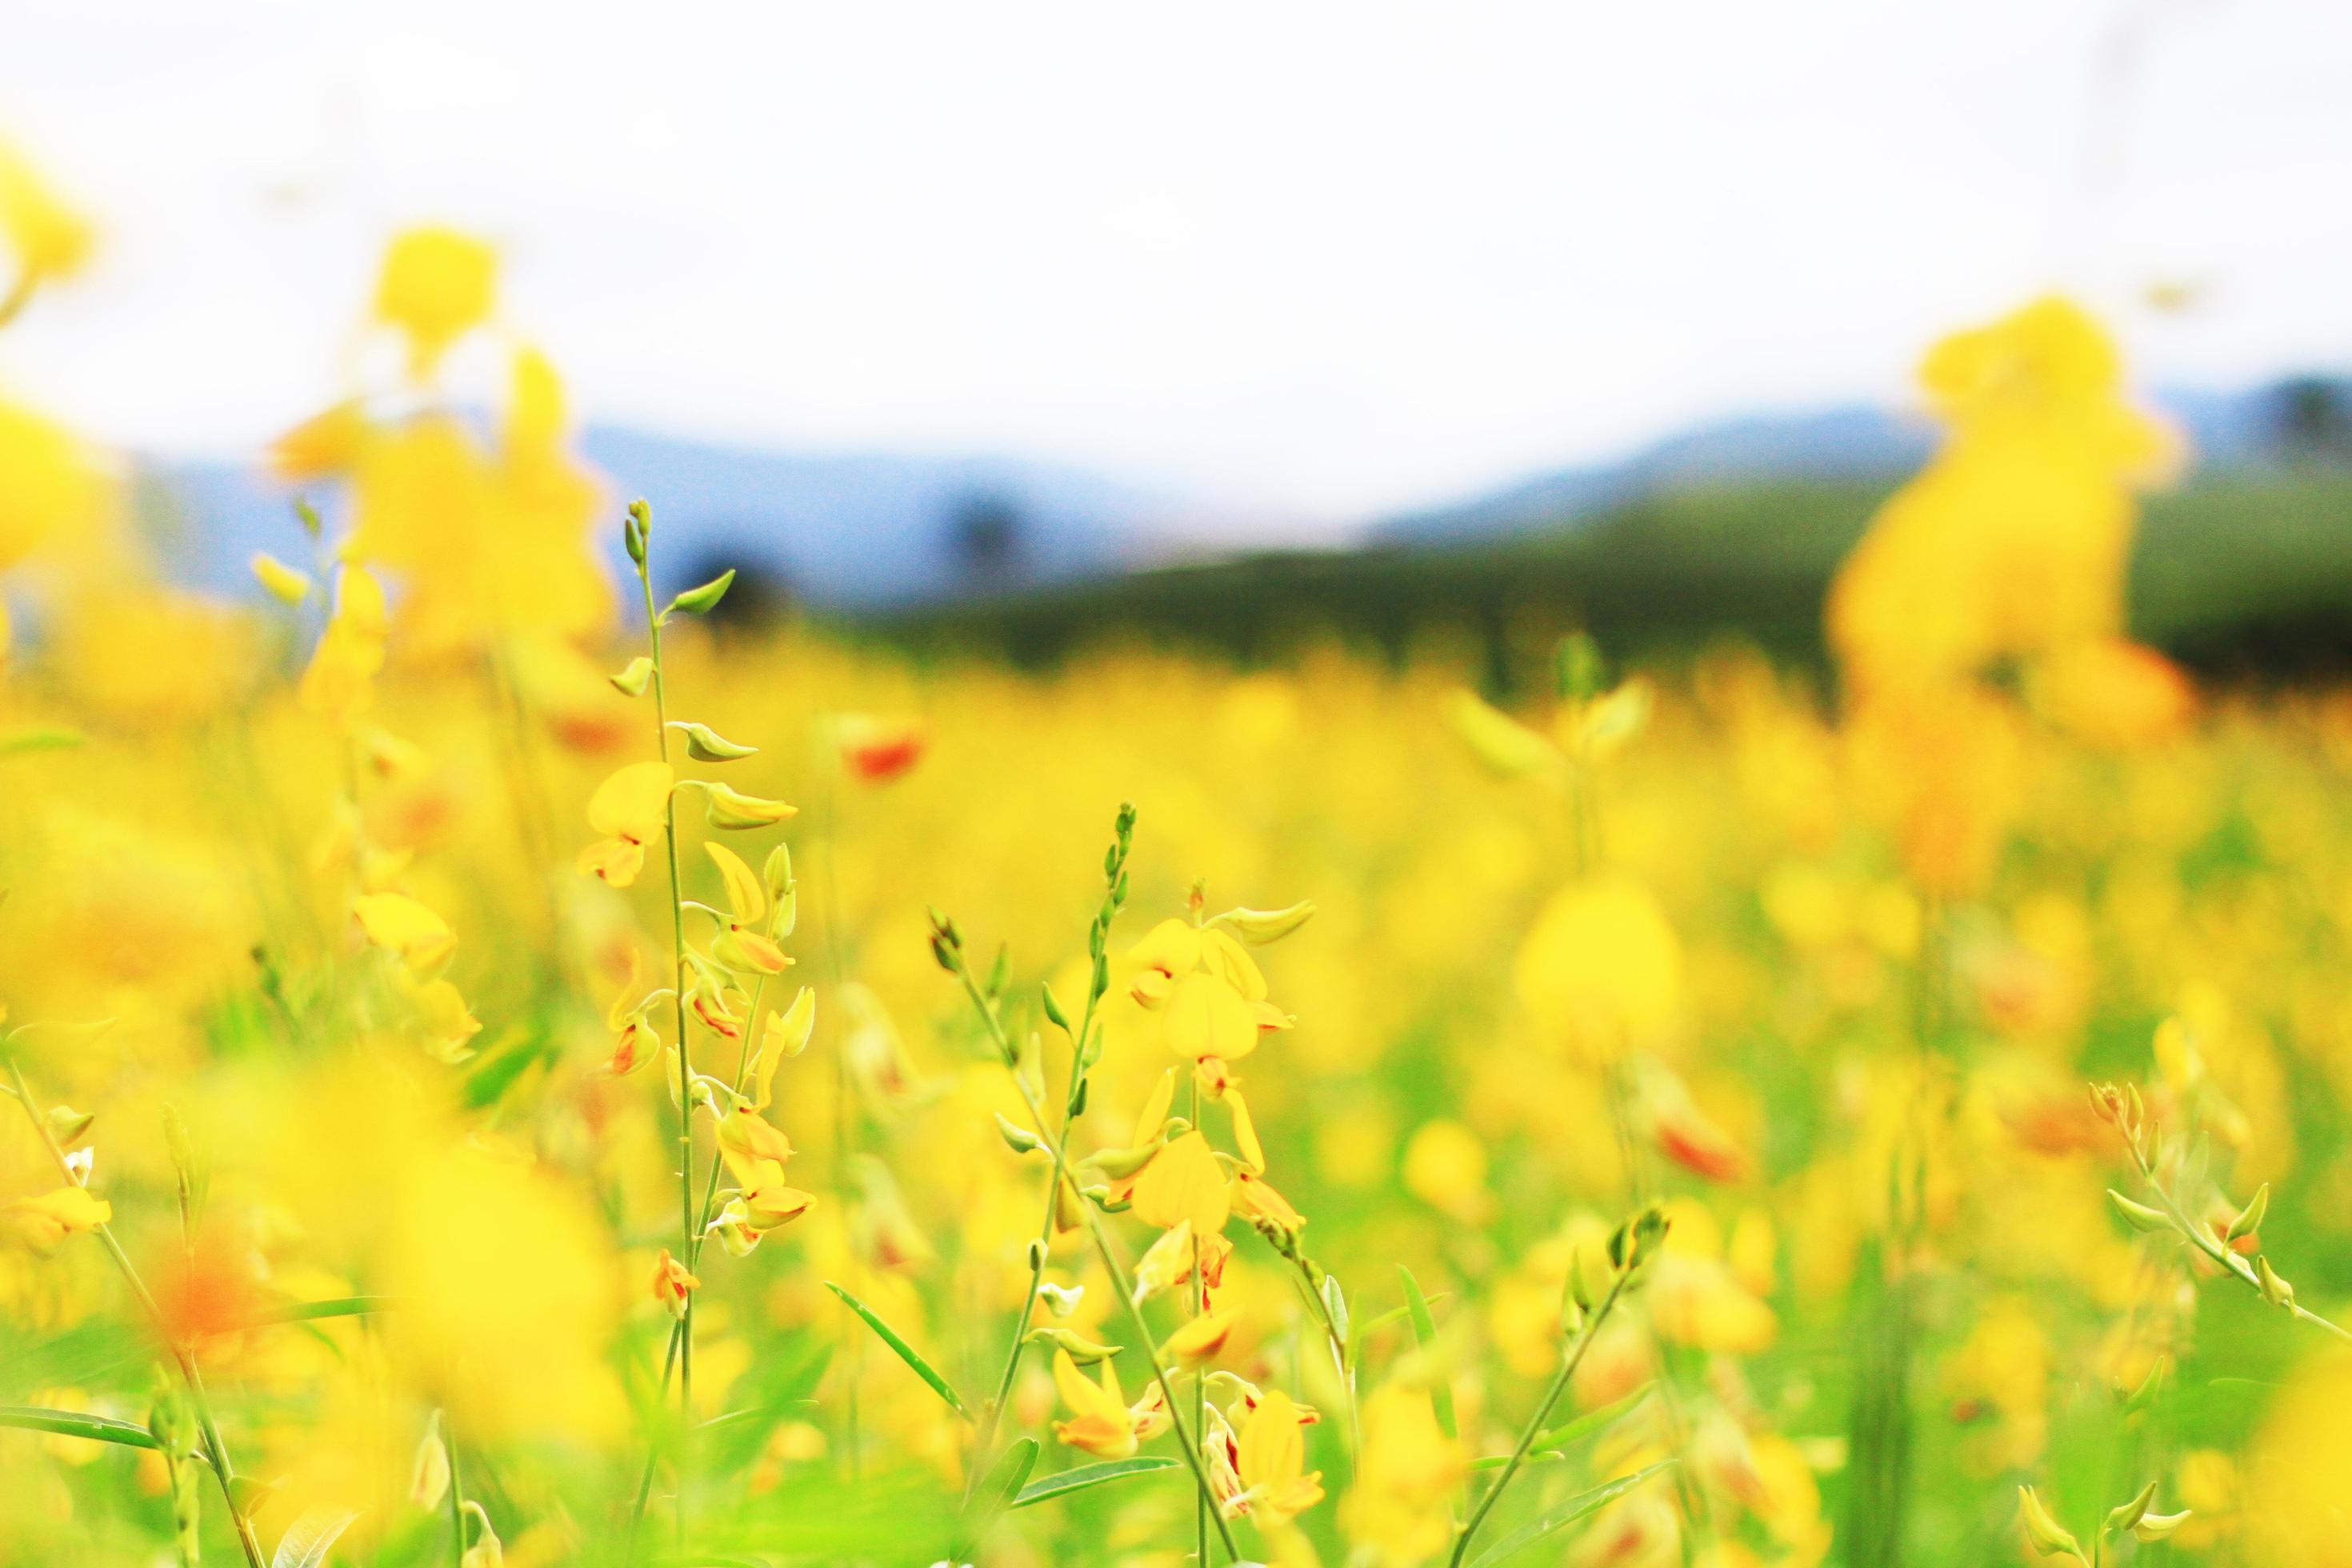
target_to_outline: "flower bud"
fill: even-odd
[[[2264,1300],[2275,1306],[2291,1309],[2294,1303],[2294,1290],[2291,1284],[2274,1271],[2265,1257],[2256,1257],[2254,1267],[2258,1288]]]
[[[1119,1353],[1122,1347],[1097,1342],[1060,1326],[1045,1325],[1031,1329],[1024,1343],[1046,1345],[1069,1354],[1074,1361],[1083,1364],[1094,1364],[1109,1359]]]
[[[1302,900],[1279,910],[1265,911],[1238,907],[1215,917],[1216,921],[1229,925],[1241,940],[1252,945],[1267,945],[1293,933],[1309,921],[1318,910],[1312,900]]]
[[[797,808],[783,802],[749,795],[722,784],[698,780],[706,795],[707,819],[712,826],[731,830],[753,829],[772,826],[796,814]]]
[[[2246,1205],[2229,1225],[2224,1238],[2226,1242],[2234,1242],[2257,1231],[2266,1215],[2270,1191],[2267,1184],[2263,1184]]]
[[[2173,1228],[2171,1220],[2161,1211],[2131,1200],[2114,1189],[2108,1189],[2106,1194],[2115,1212],[2132,1228],[2142,1233],[2160,1233]]]
[[[2130,1500],[2110,1510],[2103,1522],[2102,1531],[2110,1539],[2133,1529],[2147,1513],[2156,1496],[2157,1483],[2151,1480]]]
[[[661,618],[666,621],[673,612],[704,616],[723,599],[737,573],[730,567],[719,577],[678,594],[663,612]]]
[[[713,763],[738,760],[756,754],[757,747],[732,742],[720,735],[706,723],[672,720],[667,727],[683,731],[688,755],[696,760]]]
[[[2029,1542],[2042,1556],[2069,1555],[2082,1562],[2083,1554],[2079,1542],[2049,1513],[2032,1487],[2021,1486],[2020,1490],[2021,1515]]]
[[[299,605],[309,596],[314,583],[310,574],[279,560],[267,552],[255,552],[248,562],[253,574],[266,591],[285,605],[291,606]]]
[[[1000,1134],[1005,1143],[1016,1153],[1024,1154],[1039,1152],[1045,1147],[1044,1141],[1032,1132],[1011,1121],[1000,1113],[993,1116]]]
[[[608,677],[609,683],[618,691],[632,698],[642,696],[648,685],[654,671],[653,662],[649,658],[641,655],[635,658],[619,672]]]

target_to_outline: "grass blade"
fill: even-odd
[[[1675,1463],[1671,1458],[1576,1496],[1531,1523],[1506,1536],[1471,1562],[1470,1568],[1492,1568],[1570,1525],[1586,1518]]]
[[[970,1411],[948,1381],[867,1305],[836,1283],[827,1280],[824,1285],[870,1327],[882,1341],[953,1409],[968,1421],[973,1420]]]
[[[1401,1263],[1397,1267],[1406,1295],[1406,1306],[1420,1348],[1426,1354],[1434,1354],[1436,1330],[1427,1299],[1410,1268]],[[1457,1436],[1456,1415],[1450,1378],[1441,1377],[1433,1380],[1432,1392],[1435,1418],[1444,1436],[1450,1441]]]
[[[257,1321],[271,1324],[288,1324],[335,1318],[368,1315],[391,1311],[399,1305],[397,1299],[386,1296],[352,1296],[289,1304],[265,1312]]]
[[[125,1421],[77,1412],[30,1406],[0,1406],[0,1427],[9,1427],[84,1438],[141,1448],[158,1448],[162,1447],[146,1427]]]
[[[1180,1460],[1156,1456],[1148,1456],[1082,1466],[1045,1478],[1024,1488],[1012,1500],[1009,1506],[1017,1510],[1129,1477],[1183,1468]]]

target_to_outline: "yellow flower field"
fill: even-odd
[[[2056,298],[1952,334],[1922,361],[1938,455],[1885,506],[1825,604],[1834,687],[1727,647],[1650,672],[1571,637],[1533,700],[1490,706],[1443,645],[1396,668],[1334,647],[1263,669],[1109,647],[1045,677],[725,617],[726,578],[675,591],[659,497],[613,497],[578,459],[556,363],[499,324],[497,255],[466,234],[417,229],[390,242],[364,330],[401,347],[388,372],[270,447],[290,506],[247,601],[215,602],[158,574],[115,459],[0,390],[0,585],[16,612],[0,682],[0,1564],[1213,1563],[1790,1567],[2032,1562],[2352,1564],[2352,1361],[2340,1359],[2352,1272],[2352,704],[2342,692],[2207,690],[2122,632],[2137,497],[2191,459],[2139,406],[2100,324]],[[70,284],[95,237],[28,165],[0,156],[7,320]],[[486,424],[439,395],[442,357],[472,340],[505,356],[511,392]]]

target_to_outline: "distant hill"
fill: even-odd
[[[649,497],[668,545],[664,557],[679,578],[719,559],[761,572],[791,597],[825,610],[854,612],[1025,590],[1114,573],[1140,561],[1186,509],[1180,500],[1081,469],[1006,458],[863,453],[828,454],[760,451],[597,425],[584,433],[583,453],[609,481],[614,523],[606,547],[620,570],[617,516],[628,499]],[[254,470],[207,462],[142,464],[142,501],[182,577],[208,586],[244,591],[246,558],[256,549],[289,550],[295,537],[288,490]]]
[[[1933,449],[1934,429],[1924,416],[1860,404],[1819,410],[1731,418],[1668,437],[1620,460],[1542,473],[1455,504],[1419,510],[1376,523],[1368,534],[1377,543],[1429,544],[1525,534],[1608,513],[1651,496],[1683,489],[1782,481],[1888,482],[1916,469]],[[2352,426],[2352,384],[2323,377],[2305,377],[2238,392],[2158,391],[2153,404],[2185,432],[2200,467],[2236,468],[2317,454],[2338,458]]]
[[[1551,641],[1571,626],[1590,630],[1612,657],[1671,664],[1729,638],[1798,666],[1826,668],[1821,615],[1829,580],[1896,479],[1788,479],[1670,486],[1562,526],[1493,538],[1319,552],[1281,552],[880,617],[864,623],[867,634],[921,655],[982,656],[1045,668],[1094,646],[1159,645],[1251,663],[1283,662],[1330,640],[1394,659],[1427,646],[1469,660],[1475,678],[1498,693],[1544,677]],[[2147,501],[2133,563],[2129,600],[2132,632],[2211,677],[2271,679],[2352,672],[2352,468],[2315,464],[2221,468]]]

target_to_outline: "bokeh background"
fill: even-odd
[[[1661,1204],[1668,1239],[1558,1406],[1581,1427],[1513,1489],[1485,1543],[1654,1462],[1675,1468],[1527,1554],[1575,1568],[1912,1568],[2036,1561],[2021,1486],[2078,1533],[2149,1486],[2170,1535],[2104,1541],[2101,1563],[2352,1564],[2352,1365],[2325,1357],[2352,1287],[2352,12],[2317,3],[1580,5],[13,7],[0,24],[0,1047],[61,1120],[0,1115],[0,1563],[68,1567],[239,1555],[220,1498],[175,1489],[154,1451],[26,1425],[23,1409],[146,1423],[163,1351],[203,1369],[262,1535],[356,1510],[339,1561],[515,1568],[629,1561],[635,1516],[722,1562],[938,1562],[989,1446],[824,1285],[850,1289],[976,1405],[1008,1364],[1003,1439],[1035,1439],[1040,1485],[1118,1446],[1064,1430],[1088,1394],[1004,1343],[1032,1289],[1044,1174],[997,1131],[1026,1108],[935,947],[951,914],[1033,1068],[1071,1070],[1039,990],[1081,995],[1116,804],[1137,805],[1128,902],[1103,952],[1103,1047],[1073,1148],[1151,1147],[1152,1088],[1177,1068],[1143,931],[1228,907],[1318,909],[1258,957],[1266,996],[1190,1116],[1305,1219],[1231,1232],[1217,1399],[1238,1426],[1263,1387],[1323,1411],[1292,1456],[1296,1520],[1236,1510],[1260,1561],[1390,1568],[1442,1559],[1576,1331],[1567,1302],[1620,1216]],[[793,1146],[786,1217],[739,1258],[679,1235],[664,1023],[710,1066],[803,982],[815,1014],[765,1113]],[[974,1556],[992,1568],[1183,1563],[1207,1528],[1159,1434],[1160,1468],[1008,1512]],[[756,752],[669,759],[753,797],[730,824],[686,812],[677,889],[637,790],[654,747],[639,607],[736,566],[715,613],[671,623],[663,700]],[[763,989],[684,894],[748,921],[706,839],[794,884],[786,978]],[[646,1285],[668,1247],[696,1258],[698,1456],[666,1440],[670,1312]],[[1045,1270],[1078,1335],[1126,1335],[1108,1270],[1049,1219]],[[647,1002],[677,937],[710,946],[695,1017]],[[161,1294],[152,1323],[89,1236],[97,1200]],[[2086,1079],[2134,1084],[2151,1127],[2133,1159]],[[649,500],[656,566],[640,599],[619,520]],[[1207,1302],[1150,1301],[1162,1338]],[[1106,1216],[1130,1258],[1154,1226]]]

